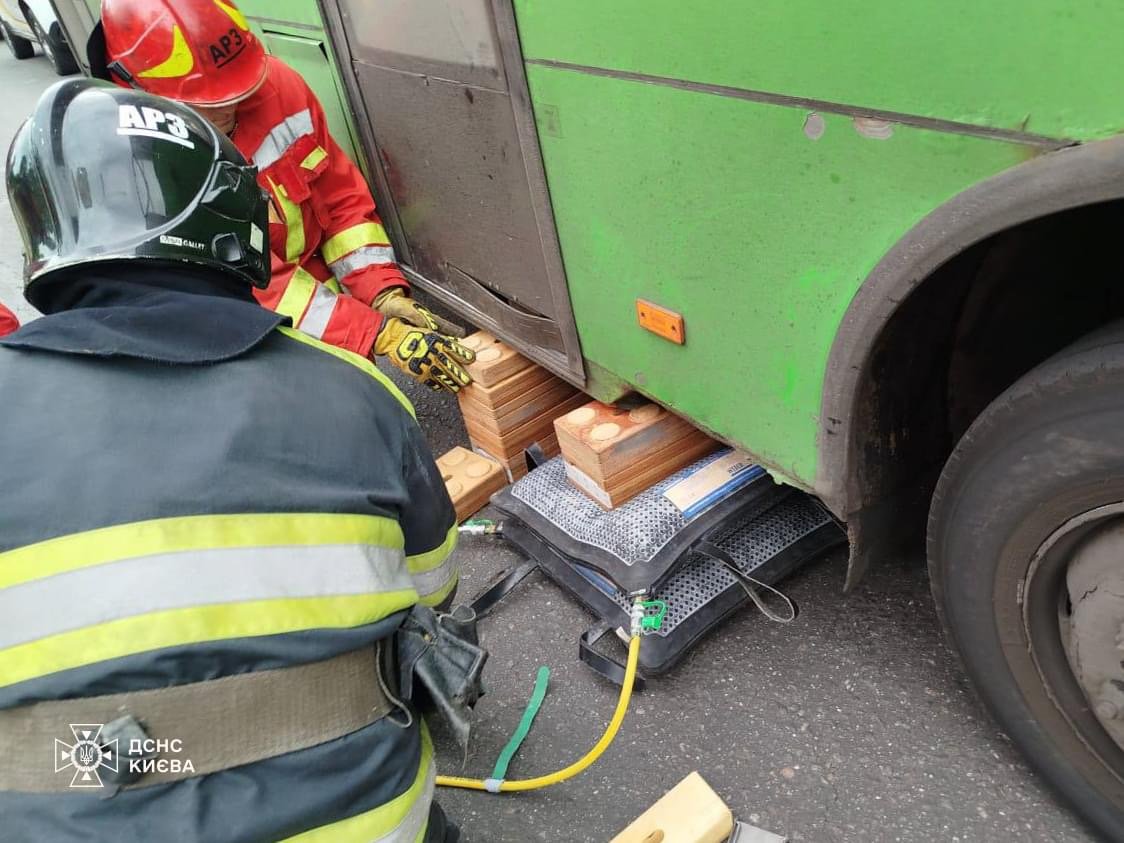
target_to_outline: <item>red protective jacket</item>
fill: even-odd
[[[20,327],[19,322],[15,315],[0,303],[0,337],[12,333]]]
[[[237,107],[237,124],[231,136],[238,149],[259,168],[259,182],[272,198],[269,233],[274,276],[267,290],[256,292],[260,304],[292,318],[295,327],[328,343],[368,356],[383,318],[370,307],[375,297],[388,287],[408,286],[397,264],[368,187],[360,171],[330,136],[322,107],[300,75],[277,58],[269,57],[268,75],[261,88]]]

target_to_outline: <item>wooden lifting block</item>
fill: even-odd
[[[481,331],[464,338],[461,342],[476,353],[476,361],[467,367],[474,382],[483,386],[492,386],[518,372],[534,365],[531,361],[521,355],[511,347],[487,332]]]
[[[506,473],[501,465],[480,455],[458,446],[440,457],[436,461],[455,509],[458,523],[473,515],[487,504],[492,494],[502,488],[507,482]]]
[[[718,448],[719,444],[681,418],[654,404],[645,404],[629,410],[594,401],[555,420],[555,428],[571,482],[607,509],[618,506],[645,489]]]
[[[458,397],[466,428],[474,448],[501,463],[510,471],[512,479],[517,479],[526,473],[523,451],[537,441],[548,456],[557,455],[558,449],[553,423],[553,419],[588,401],[576,388],[526,359],[490,334],[479,332],[465,339],[465,344],[477,351],[477,361],[467,368],[474,378],[474,383],[459,392]]]
[[[696,771],[690,774],[623,831],[612,839],[611,843],[725,843],[733,832],[734,822],[731,811]]]

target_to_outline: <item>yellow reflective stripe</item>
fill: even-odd
[[[278,314],[290,317],[294,326],[298,326],[317,290],[317,281],[312,275],[302,268],[298,267],[293,273],[283,294],[275,309]]]
[[[350,628],[376,622],[396,612],[407,609],[417,601],[417,593],[412,589],[381,594],[315,598],[271,600],[202,606],[140,615],[67,632],[0,651],[0,687],[85,665],[163,648],[211,641],[287,633],[322,628]]]
[[[439,589],[426,595],[419,595],[418,602],[422,605],[432,608],[437,606],[444,602],[457,586],[459,579],[459,575],[453,577],[451,580]]]
[[[421,747],[417,776],[409,789],[392,800],[370,811],[284,839],[280,843],[420,843],[424,840],[428,821],[428,814],[433,795],[435,774],[432,742],[425,724],[421,722]]]
[[[424,553],[407,556],[407,567],[411,574],[422,573],[440,567],[455,548],[458,537],[458,528],[455,523],[449,530],[441,545]]]
[[[244,31],[249,31],[250,28],[246,19],[238,9],[220,0],[214,0],[216,6],[226,13],[237,26]]]
[[[327,240],[321,247],[322,256],[327,263],[331,264],[352,251],[367,245],[389,245],[390,241],[381,223],[365,222],[341,231]]]
[[[194,65],[194,58],[183,33],[178,25],[173,25],[172,37],[173,41],[170,56],[159,64],[147,70],[136,73],[139,78],[177,78],[187,75],[192,69]]]
[[[291,328],[280,325],[277,330],[286,336],[330,354],[362,370],[380,383],[408,411],[411,416],[416,418],[415,410],[410,402],[391,380],[378,369],[371,361],[345,349],[330,345]]]
[[[405,547],[401,526],[393,519],[380,516],[333,513],[248,513],[225,515],[206,515],[161,519],[118,525],[61,537],[26,546],[0,554],[0,588],[8,588],[18,584],[101,564],[154,554],[216,548],[307,546],[331,544],[367,544],[398,549]]]
[[[284,218],[287,231],[285,246],[286,261],[293,262],[298,260],[304,252],[306,240],[303,224],[303,214],[300,206],[290,200],[283,186],[277,184],[271,179],[267,179],[272,192],[277,200]]]
[[[338,295],[342,294],[342,287],[339,281],[334,276],[323,283],[326,285],[329,290]]]
[[[301,163],[300,167],[311,170],[315,169],[317,165],[327,157],[327,151],[319,146],[309,153]]]

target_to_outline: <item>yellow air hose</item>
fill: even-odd
[[[436,786],[486,791],[493,793],[530,791],[547,787],[574,777],[588,768],[600,758],[615,738],[623,722],[630,703],[638,667],[644,612],[642,597],[637,597],[632,608],[630,638],[625,673],[615,711],[599,741],[581,758],[568,766],[553,773],[525,780],[479,779],[437,775]]]

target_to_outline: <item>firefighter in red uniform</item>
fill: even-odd
[[[242,153],[258,168],[258,181],[272,198],[269,239],[273,256],[272,282],[257,298],[261,304],[291,318],[294,326],[321,340],[364,356],[384,355],[403,371],[433,388],[455,392],[471,380],[463,365],[473,361],[473,352],[440,332],[432,314],[413,301],[363,175],[330,136],[322,106],[299,74],[278,59],[267,55],[238,8],[226,0],[102,0],[101,28],[90,44],[95,75],[191,105],[231,138]]]
[[[0,337],[13,332],[19,328],[19,323],[17,317],[9,310],[0,303]]]

